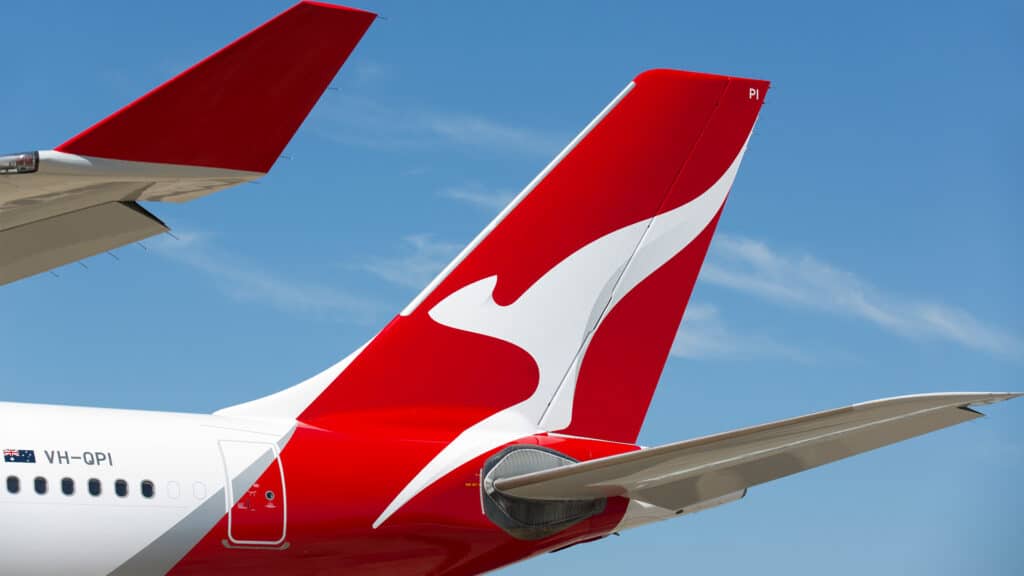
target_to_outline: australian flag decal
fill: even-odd
[[[5,449],[3,450],[4,458],[4,462],[9,463],[34,463],[36,462],[34,450]]]

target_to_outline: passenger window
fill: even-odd
[[[141,490],[143,497],[148,498],[152,498],[154,494],[154,486],[153,482],[148,480],[144,480],[141,484]]]
[[[46,478],[42,477],[36,477],[34,480],[34,488],[36,493],[42,495],[47,494],[47,482]]]
[[[70,478],[66,477],[61,480],[61,487],[62,493],[69,496],[73,495],[74,491],[74,481]]]
[[[7,476],[6,483],[7,491],[12,494],[17,494],[20,490],[20,479],[16,476]]]
[[[89,493],[93,496],[100,496],[101,492],[101,485],[100,480],[95,478],[91,478],[88,482],[88,489]]]
[[[118,497],[126,497],[128,493],[128,485],[126,481],[122,479],[115,480],[115,492]]]

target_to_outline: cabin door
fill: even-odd
[[[276,444],[270,443],[220,440],[219,444],[224,466],[226,479],[225,490],[228,519],[226,544],[242,546],[278,546],[285,542],[287,522],[284,474]]]

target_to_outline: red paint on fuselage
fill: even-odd
[[[615,529],[625,512],[627,501],[621,498],[610,498],[604,512],[543,540],[519,541],[498,528],[482,512],[480,500],[480,471],[488,454],[472,460],[423,491],[379,528],[371,528],[374,520],[416,470],[415,464],[438,452],[440,442],[396,436],[390,428],[351,435],[300,425],[281,454],[287,487],[288,510],[286,547],[226,547],[228,521],[226,516],[171,570],[170,574],[243,574],[250,576],[265,574],[472,574],[496,568],[544,552],[608,534]],[[515,444],[538,444],[550,447],[581,461],[636,450],[636,446],[593,440],[541,435],[523,439]]]

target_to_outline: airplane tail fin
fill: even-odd
[[[764,81],[669,70],[653,70],[640,74],[428,287],[361,352],[335,381],[304,410],[299,419],[324,424],[337,416],[373,415],[367,419],[446,427],[454,434],[497,413],[512,410],[518,419],[538,429],[625,442],[635,441],[768,86]]]
[[[56,148],[59,152],[110,159],[206,167],[267,173],[376,16],[370,12],[304,0]]]
[[[361,351],[306,385],[304,397],[286,403],[300,420],[327,427],[338,418],[375,427],[391,424],[428,427],[450,437],[498,413],[514,413],[518,422],[533,429],[634,443],[768,87],[765,81],[669,70],[650,70],[632,81],[418,297]],[[265,414],[267,402],[257,401],[233,409]]]
[[[361,350],[309,381],[269,397],[217,412],[237,416],[293,417],[310,426],[416,438],[437,449],[423,451],[423,461],[408,463],[418,471],[376,520],[376,527],[433,482],[488,451],[538,433],[553,432],[631,443],[635,442],[768,87],[765,81],[668,70],[650,70],[639,75],[404,310]]]

